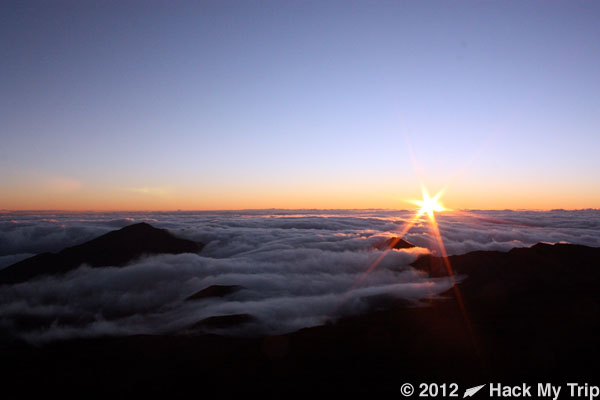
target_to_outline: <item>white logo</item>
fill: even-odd
[[[464,394],[463,397],[464,398],[473,396],[475,394],[485,386],[485,384],[481,385],[466,389]]]

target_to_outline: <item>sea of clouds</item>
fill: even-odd
[[[158,255],[141,258],[124,267],[91,268],[85,265],[63,276],[45,277],[19,284],[0,286],[0,334],[5,337],[20,337],[33,343],[67,338],[112,335],[193,333],[192,325],[206,318],[234,314],[249,314],[255,319],[242,325],[223,328],[201,328],[212,332],[239,335],[271,334],[288,332],[370,310],[383,299],[421,305],[423,300],[438,296],[452,286],[448,279],[433,279],[409,266],[420,254],[438,253],[426,218],[419,220],[404,237],[417,248],[389,252],[372,272],[365,277],[365,272],[382,253],[376,246],[402,229],[414,214],[408,211],[362,210],[355,211],[265,210],[257,211],[146,213],[64,213],[0,212],[0,269],[32,255],[76,245],[113,230],[141,221],[170,230],[176,236],[207,244],[199,254]],[[438,214],[439,228],[449,254],[460,254],[475,250],[508,250],[512,248],[530,246],[538,242],[565,242],[600,247],[600,210],[568,211],[558,210],[547,212],[519,211],[476,211]],[[211,285],[240,285],[242,289],[224,298],[184,301],[188,296]]]

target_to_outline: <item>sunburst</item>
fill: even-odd
[[[423,200],[411,200],[410,202],[420,207],[415,213],[412,218],[405,223],[396,240],[400,240],[419,221],[421,216],[425,214],[429,217],[429,221],[428,225],[437,246],[441,260],[452,283],[455,296],[473,343],[474,349],[478,352],[477,345],[471,324],[467,314],[460,290],[457,283],[435,216],[436,212],[450,211],[444,207],[440,200],[444,191],[443,189],[431,197],[423,184],[422,186]],[[393,241],[391,246],[380,254],[374,262],[370,265],[362,276],[350,290],[351,291],[360,285],[365,279],[377,266],[394,246]]]
[[[418,216],[425,214],[426,213],[431,220],[435,219],[434,212],[441,212],[447,210],[440,201],[440,199],[443,193],[443,190],[440,190],[437,194],[432,197],[429,194],[426,188],[422,185],[422,190],[423,200],[413,200],[410,202],[420,207],[419,211],[417,213]]]

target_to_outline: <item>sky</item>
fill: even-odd
[[[274,208],[412,208],[406,200],[420,197],[421,183],[433,194],[444,187],[443,204],[453,209],[600,209],[600,3],[588,1],[420,1],[82,1],[1,2],[0,10],[0,210],[196,210]]]

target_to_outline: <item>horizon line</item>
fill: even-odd
[[[392,208],[275,208],[272,207],[268,208],[227,209],[108,209],[104,210],[100,209],[0,209],[0,213],[31,213],[36,212],[47,213],[51,212],[56,213],[126,213],[130,212],[135,213],[179,213],[202,212],[241,212],[264,211],[401,211],[410,212],[419,208],[397,208],[399,209]],[[442,211],[438,211],[435,213],[448,213],[464,211],[527,211],[540,212],[563,211],[600,211],[600,208],[589,207],[587,208],[549,208],[545,209],[541,208],[491,208],[487,209],[479,208],[470,208],[450,209]]]

